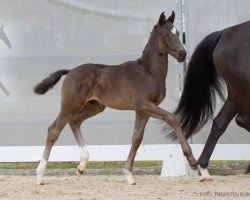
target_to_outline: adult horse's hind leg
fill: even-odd
[[[221,135],[224,133],[227,127],[236,114],[236,109],[234,105],[234,102],[228,98],[225,102],[218,115],[214,118],[211,131],[209,136],[198,162],[199,171],[201,175],[201,177],[200,181],[207,181],[212,180],[207,170],[208,163],[216,144]]]
[[[105,110],[105,106],[101,104],[96,101],[91,101],[86,104],[80,113],[76,114],[73,118],[74,119],[70,121],[69,124],[73,133],[78,145],[80,153],[80,163],[78,167],[77,168],[77,173],[78,175],[82,175],[86,167],[87,162],[89,159],[89,154],[86,147],[81,131],[80,127],[83,121]]]
[[[135,181],[132,175],[132,170],[135,157],[137,151],[140,145],[143,138],[145,127],[147,122],[149,118],[145,116],[139,115],[141,114],[136,113],[136,116],[134,130],[132,141],[132,145],[130,151],[125,167],[124,172],[126,177],[129,184],[134,185],[135,183]]]
[[[238,114],[235,119],[236,122],[238,126],[239,126],[245,129],[249,132],[250,132],[250,119],[246,117],[243,117]],[[249,174],[250,172],[250,162],[248,166],[248,167],[245,172],[245,174]]]

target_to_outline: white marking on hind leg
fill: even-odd
[[[125,169],[123,169],[123,171],[128,182],[128,184],[133,185],[137,184],[136,183],[133,177],[132,172],[129,171]]]
[[[198,165],[198,171],[199,171],[201,175],[199,179],[199,181],[203,182],[204,181],[212,181],[212,179],[207,169],[208,168],[203,168],[199,166],[201,165]]]
[[[89,158],[89,154],[87,150],[86,146],[81,147],[79,148],[80,152],[80,163],[78,167],[77,168],[77,173],[78,175],[82,175],[86,168],[87,161],[88,161],[90,157]]]
[[[47,161],[44,159],[42,159],[39,164],[36,170],[37,177],[37,181],[36,183],[40,185],[43,185],[44,184],[43,179],[44,174],[46,169]]]

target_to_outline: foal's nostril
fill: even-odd
[[[180,59],[184,60],[186,56],[186,51],[185,50],[181,50],[180,52],[179,50],[179,55]]]

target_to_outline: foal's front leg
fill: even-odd
[[[137,151],[140,145],[143,138],[145,127],[147,122],[149,118],[136,113],[136,116],[134,130],[132,141],[132,145],[130,151],[126,164],[125,163],[124,173],[127,179],[128,183],[132,185],[136,184],[134,179],[132,175],[132,170],[135,157]]]
[[[147,103],[146,103],[139,108],[140,113],[141,113],[150,117],[155,117],[153,118],[161,119],[168,123],[173,128],[181,146],[184,154],[189,162],[189,164],[192,168],[196,168],[197,167],[197,163],[192,153],[192,151],[189,145],[186,140],[182,131],[181,126],[179,121],[175,115],[168,112],[162,109],[153,103],[149,102]]]

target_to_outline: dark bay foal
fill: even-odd
[[[37,184],[43,184],[42,180],[52,147],[58,138],[60,133],[67,123],[70,125],[77,142],[80,149],[80,164],[77,169],[78,175],[84,172],[89,156],[81,133],[80,126],[83,121],[103,111],[107,107],[122,110],[134,110],[136,115],[134,131],[131,149],[125,167],[124,172],[129,184],[135,184],[132,174],[132,169],[136,153],[142,141],[145,127],[150,116],[164,121],[172,126],[181,145],[184,154],[192,167],[196,167],[196,161],[192,154],[191,148],[184,137],[179,121],[174,115],[157,106],[163,101],[165,94],[165,81],[168,69],[168,54],[172,55],[180,62],[184,61],[186,54],[183,46],[179,40],[179,33],[173,25],[175,14],[173,11],[172,14],[167,20],[163,12],[160,16],[158,23],[154,27],[147,45],[144,50],[141,58],[134,61],[129,61],[117,66],[112,66],[97,64],[85,64],[71,70],[62,70],[55,72],[45,79],[34,88],[35,94],[44,94],[56,84],[62,76],[67,74],[63,83],[61,93],[61,109],[57,118],[49,128],[43,157],[37,169]]]

